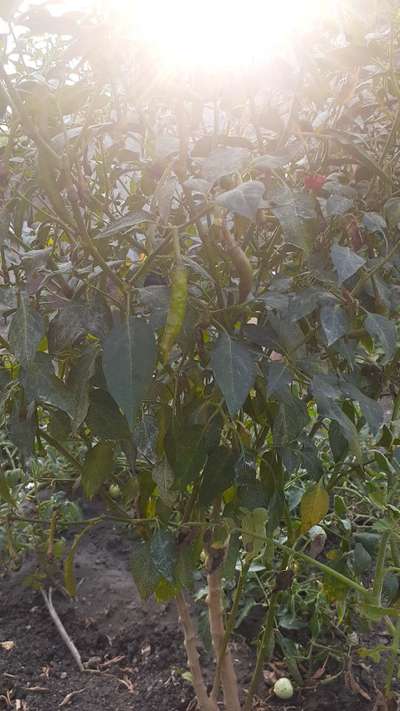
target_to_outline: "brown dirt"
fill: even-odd
[[[33,563],[27,560],[18,572],[5,575],[0,581],[0,641],[13,641],[15,646],[8,651],[0,647],[0,708],[24,711],[55,711],[60,708],[88,711],[185,711],[193,698],[192,688],[182,675],[186,670],[186,662],[174,607],[170,605],[142,604],[129,571],[129,544],[122,541],[116,531],[100,527],[84,538],[76,557],[76,570],[79,581],[77,600],[71,601],[58,592],[54,592],[54,604],[68,632],[78,648],[83,660],[100,673],[80,673],[66,648],[46,610],[40,593],[22,586],[22,581],[31,570]],[[373,711],[376,697],[371,679],[363,679],[362,688],[370,693],[370,702],[347,689],[341,676],[339,681],[319,686],[317,690],[297,693],[292,701],[284,703],[272,698],[267,685],[262,690],[257,708],[263,711],[301,709],[305,711]],[[242,685],[246,686],[249,681],[254,658],[253,653],[243,641],[234,644],[234,656],[237,661]]]

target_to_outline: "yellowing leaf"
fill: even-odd
[[[303,495],[300,505],[301,523],[301,533],[305,533],[307,531],[313,526],[321,521],[327,513],[329,509],[329,497],[328,493],[320,484],[316,484]]]

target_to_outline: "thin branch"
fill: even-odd
[[[41,593],[45,602],[46,606],[53,621],[60,635],[71,654],[81,672],[83,672],[84,668],[79,651],[77,649],[74,643],[69,636],[54,607],[52,600],[52,589],[50,586],[48,594],[41,588]]]

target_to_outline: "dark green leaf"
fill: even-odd
[[[26,367],[34,360],[38,346],[45,333],[45,324],[42,317],[29,303],[27,297],[22,297],[19,307],[14,315],[10,325],[9,334],[9,340],[11,348],[21,365]]]
[[[38,401],[42,401],[62,410],[72,417],[74,414],[75,403],[74,398],[74,393],[65,385],[63,381],[56,377],[50,356],[44,353],[37,353],[35,360],[31,363],[29,367],[22,372],[21,379],[28,402]]]
[[[347,333],[349,329],[349,322],[346,314],[341,305],[337,304],[327,304],[321,308],[320,315],[321,325],[327,340],[327,345],[330,346]]]
[[[142,599],[147,600],[151,594],[153,594],[160,580],[161,576],[155,566],[152,555],[149,541],[135,541],[132,545],[131,570],[133,577]]]
[[[369,334],[377,339],[384,351],[385,355],[383,362],[386,363],[392,359],[395,353],[397,345],[397,334],[394,322],[379,314],[369,313],[364,322],[364,326]]]
[[[173,585],[176,581],[175,571],[177,559],[177,549],[175,540],[172,534],[167,530],[159,528],[151,539],[151,544],[150,544],[152,560],[155,568],[160,574],[164,578]]]
[[[211,365],[216,382],[223,394],[229,411],[231,415],[235,415],[244,403],[249,392],[254,383],[256,371],[256,357],[252,350],[245,344],[231,338],[228,334],[224,332],[219,337],[211,353]]]
[[[93,434],[97,437],[103,439],[118,440],[127,439],[131,436],[126,418],[122,414],[114,400],[108,392],[100,389],[92,389],[90,392],[90,403],[86,421]]]
[[[217,447],[210,453],[203,473],[203,477],[200,489],[199,498],[201,505],[206,506],[210,505],[216,497],[232,485],[235,477],[235,465],[238,457],[228,449],[223,447]]]
[[[110,393],[125,415],[132,430],[142,403],[148,392],[152,382],[156,359],[156,345],[153,332],[147,323],[143,319],[131,318],[125,323],[115,326],[104,341],[103,364],[104,373]]]
[[[340,216],[350,211],[353,205],[353,200],[350,199],[342,195],[334,193],[330,196],[327,201],[326,206],[326,210],[329,217]]]
[[[365,263],[364,259],[347,247],[343,247],[337,244],[334,244],[331,249],[331,258],[337,273],[339,283],[341,284],[355,274]]]

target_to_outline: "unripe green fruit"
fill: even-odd
[[[273,690],[274,694],[279,698],[285,700],[289,699],[293,697],[294,691],[291,681],[287,678],[283,677],[277,681],[274,685]]]

